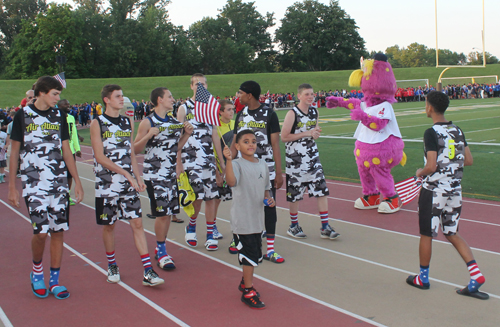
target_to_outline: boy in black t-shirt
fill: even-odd
[[[71,295],[65,287],[59,285],[59,274],[63,249],[63,231],[69,230],[69,194],[67,176],[67,169],[75,179],[75,194],[77,203],[83,199],[83,191],[73,156],[69,144],[69,132],[65,113],[53,107],[59,102],[62,86],[54,77],[44,76],[37,80],[34,91],[37,98],[35,102],[19,110],[14,117],[12,134],[11,135],[12,147],[9,167],[17,167],[19,158],[21,158],[21,176],[23,187],[22,195],[25,199],[34,231],[31,244],[33,259],[33,270],[30,275],[32,291],[38,298],[46,298],[50,292],[58,299],[66,299]],[[50,280],[48,293],[45,285],[42,262],[46,239],[49,231],[51,235],[50,247],[51,257]],[[12,169],[10,175],[8,200],[12,205],[19,207],[19,195],[16,185],[16,175]]]
[[[426,160],[425,167],[416,171],[416,177],[424,177],[419,199],[419,212],[420,242],[419,248],[420,266],[420,274],[413,276],[409,276],[406,281],[410,285],[420,289],[429,289],[429,267],[432,251],[432,239],[437,236],[438,228],[440,224],[443,233],[459,253],[466,264],[471,277],[468,285],[461,290],[457,290],[458,294],[485,300],[489,298],[488,294],[478,291],[486,280],[480,271],[470,248],[466,242],[458,233],[458,227],[462,204],[461,183],[464,166],[472,165],[473,159],[462,130],[450,121],[446,120],[444,114],[449,104],[449,99],[446,94],[436,91],[432,91],[427,95],[426,104],[426,112],[428,117],[432,118],[434,125],[425,131],[424,138],[425,156]]]
[[[236,157],[237,151],[235,147],[234,141],[236,134],[245,129],[250,129],[254,131],[257,141],[256,157],[265,160],[269,169],[271,184],[271,196],[275,199],[275,190],[281,188],[283,182],[283,178],[281,168],[281,155],[279,145],[279,139],[280,129],[279,120],[276,113],[264,104],[260,104],[259,100],[261,89],[259,84],[254,81],[247,81],[242,83],[239,89],[239,100],[241,104],[245,105],[245,108],[239,112],[235,120],[235,126],[233,143],[231,149],[233,157]],[[284,258],[274,251],[275,232],[277,219],[276,207],[269,207],[265,206],[265,223],[267,242],[267,252],[264,256],[264,259],[276,263],[284,263]]]

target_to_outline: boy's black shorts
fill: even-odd
[[[245,235],[232,234],[235,242],[235,246],[238,250],[238,258],[240,265],[254,266],[254,267],[258,266],[258,263],[262,262],[263,257],[262,254],[262,239],[261,237],[262,233],[255,234],[243,234]]]

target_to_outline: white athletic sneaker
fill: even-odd
[[[213,230],[213,239],[218,240],[223,238],[223,236],[218,230],[216,225],[214,223]]]
[[[297,225],[293,227],[289,227],[288,231],[287,229],[287,234],[295,238],[299,238],[303,239],[307,238],[307,236],[303,231],[301,227],[297,224]]]
[[[113,264],[108,266],[108,275],[107,282],[112,283],[116,283],[120,282],[120,278],[119,269],[117,265],[115,264]]]
[[[147,273],[144,274],[144,276],[142,284],[146,286],[156,286],[164,283],[164,280],[158,276],[158,275],[153,269],[149,269]]]

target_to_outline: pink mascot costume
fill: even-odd
[[[400,163],[404,165],[406,161],[406,156],[403,151],[404,143],[396,119],[392,105],[396,100],[394,96],[397,89],[396,81],[392,68],[384,54],[380,53],[375,55],[373,59],[362,61],[362,70],[357,70],[352,73],[349,80],[349,86],[360,86],[364,94],[363,101],[356,99],[346,99],[339,97],[330,97],[326,99],[328,108],[343,107],[351,110],[351,119],[360,122],[354,135],[356,139],[354,153],[362,186],[363,196],[355,201],[355,209],[371,209],[378,208],[378,213],[395,213],[401,208],[401,202],[394,186],[394,180],[391,174],[391,169]]]

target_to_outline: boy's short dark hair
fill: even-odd
[[[230,100],[224,99],[220,100],[219,99],[219,103],[221,107],[220,108],[220,112],[223,112],[226,106],[229,105],[233,105],[233,104]]]
[[[299,85],[298,89],[298,93],[301,93],[303,90],[308,89],[313,89],[313,88],[310,84],[304,83],[300,85]]]
[[[239,141],[244,135],[251,134],[255,136],[255,134],[253,130],[249,129],[244,129],[246,130],[243,130],[237,133],[235,141],[237,144]]]
[[[436,112],[443,114],[446,110],[448,107],[450,102],[449,97],[445,94],[441,92],[437,91],[432,91],[427,94],[426,101],[433,107]]]
[[[58,80],[51,76],[43,76],[39,78],[38,79],[34,86],[33,90],[34,89],[35,96],[39,96],[40,91],[41,92],[48,94],[50,90],[55,89],[59,91],[60,91],[64,90],[61,84]]]
[[[204,76],[202,73],[196,73],[192,75],[191,80],[191,85],[195,84],[194,80],[196,79],[203,78],[206,80],[205,74]],[[197,84],[197,81],[196,82]]]
[[[253,81],[246,81],[241,84],[239,89],[244,92],[250,94],[257,100],[259,100],[261,92],[261,88],[259,84],[257,82]]]
[[[163,97],[165,93],[166,89],[167,90],[169,89],[165,87],[159,87],[157,88],[156,88],[152,91],[150,96],[150,100],[153,104],[156,107],[158,104],[158,97]]]
[[[108,84],[103,87],[101,93],[101,97],[104,104],[105,104],[104,98],[106,97],[109,98],[114,91],[118,90],[122,90],[122,89],[119,85],[113,84]]]

